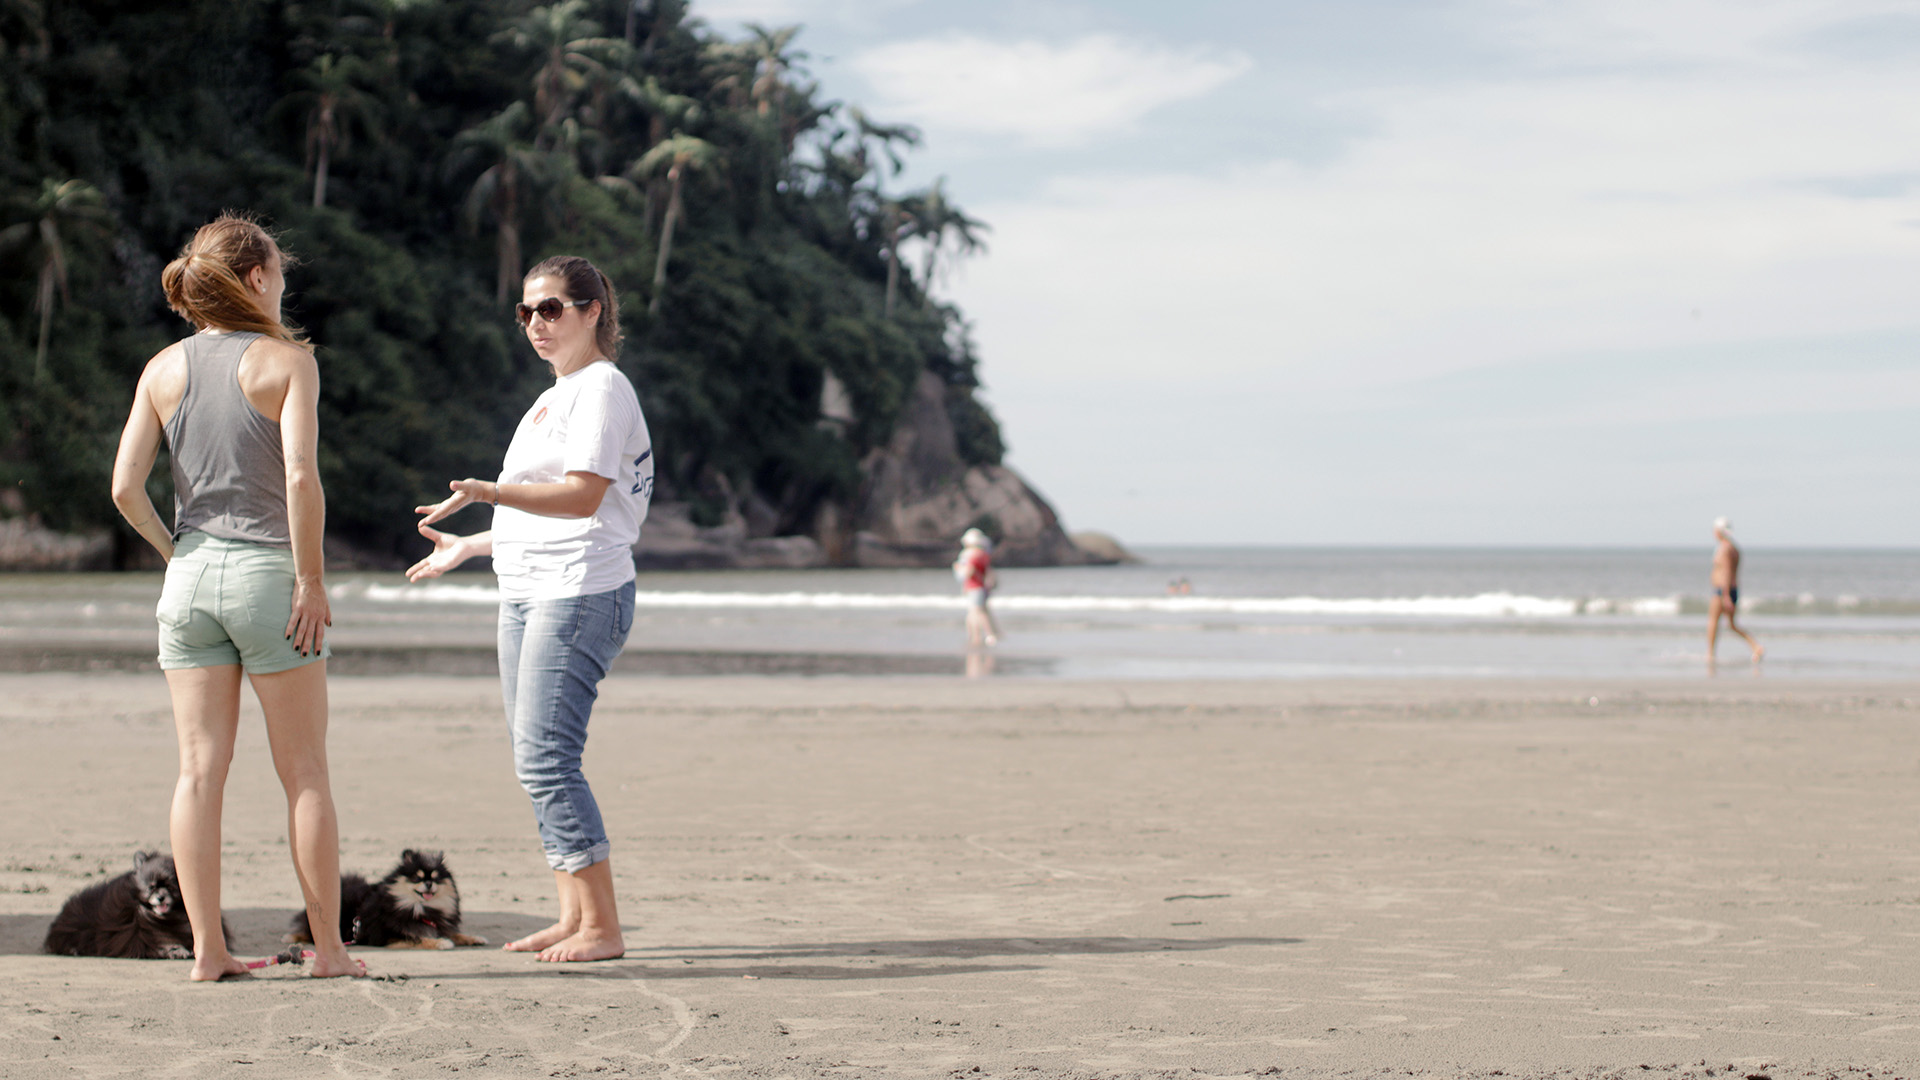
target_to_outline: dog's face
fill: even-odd
[[[400,863],[383,883],[394,903],[403,910],[423,911],[429,909],[448,914],[457,913],[459,909],[458,891],[451,874],[446,868],[440,852],[420,852],[410,849],[403,852]]]
[[[166,921],[180,910],[181,901],[175,863],[173,856],[141,851],[134,857],[134,888],[143,912],[154,921]]]

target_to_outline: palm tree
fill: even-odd
[[[798,51],[789,51],[789,46],[802,27],[796,25],[771,31],[756,23],[748,23],[746,29],[755,36],[742,46],[748,59],[752,60],[754,76],[749,89],[749,96],[755,102],[758,115],[764,117],[783,102],[787,89],[785,77],[797,61],[806,59],[808,54]]]
[[[670,130],[691,126],[699,121],[701,112],[699,102],[694,98],[670,92],[664,88],[657,78],[649,77],[643,81],[627,80],[619,85],[625,96],[647,114],[649,125],[646,148],[650,149],[664,139]]]
[[[909,124],[885,125],[874,122],[859,107],[849,107],[848,114],[853,123],[853,128],[835,136],[834,141],[846,134],[851,134],[855,141],[854,162],[863,175],[873,167],[868,150],[869,142],[877,144],[891,166],[893,175],[897,175],[904,167],[903,159],[895,148],[895,143],[915,148],[921,143],[921,132],[916,126]],[[880,180],[876,175],[876,192]]]
[[[651,59],[657,42],[670,34],[686,17],[689,7],[689,0],[628,0],[625,40],[628,45],[635,45],[641,17],[647,19],[647,30],[644,42],[640,43],[640,57],[643,61]]]
[[[922,138],[918,128],[909,124],[885,125],[873,122],[859,106],[847,109],[853,127],[840,129],[828,143],[829,159],[838,158],[831,150],[841,139],[851,135],[854,141],[854,151],[846,160],[850,166],[853,185],[849,196],[857,219],[868,214],[869,235],[876,233],[888,260],[885,312],[890,316],[894,306],[898,285],[899,245],[914,229],[914,207],[905,201],[888,198],[883,192],[884,173],[875,164],[869,150],[870,144],[878,147],[896,177],[905,165],[895,145],[917,146]],[[871,189],[857,187],[858,179],[873,175]]]
[[[33,310],[39,315],[40,325],[34,372],[35,380],[43,377],[57,290],[61,300],[68,300],[66,241],[82,234],[104,232],[111,219],[102,202],[101,194],[92,184],[79,180],[56,181],[44,178],[40,194],[28,204],[31,219],[0,230],[0,250],[37,243],[39,265]]]
[[[631,49],[625,41],[600,36],[600,24],[583,16],[589,0],[564,0],[556,4],[536,8],[493,37],[523,50],[536,51],[545,58],[534,77],[534,106],[540,117],[541,129],[536,141],[543,149],[551,146],[554,138],[581,93],[592,87],[603,91],[618,81],[618,66],[625,61]]]
[[[365,65],[356,57],[325,54],[295,76],[304,88],[282,100],[280,108],[305,108],[307,160],[314,174],[313,207],[324,207],[332,156],[348,148],[351,127],[357,122],[362,129],[373,130],[376,126],[377,105],[374,98],[360,89],[356,82],[365,74]]]
[[[649,76],[643,81],[631,78],[624,79],[619,85],[620,93],[647,116],[647,129],[642,154],[666,140],[670,131],[685,129],[699,123],[703,117],[700,104],[695,98],[670,92],[656,78]],[[648,207],[657,207],[662,202],[664,179],[656,176],[647,182],[644,197]],[[600,177],[599,182],[611,188],[622,188],[637,192],[640,187],[625,177]],[[649,232],[653,227],[652,215],[649,211],[643,221]],[[634,170],[628,169],[628,175],[636,175]]]
[[[984,250],[985,244],[978,234],[991,230],[985,223],[966,214],[947,199],[944,189],[945,176],[941,176],[929,189],[917,196],[916,233],[926,244],[922,278],[923,301],[929,301],[938,263],[942,256],[949,236],[953,239],[957,255],[968,255]]]
[[[526,102],[514,102],[499,114],[457,135],[445,169],[450,177],[484,165],[469,191],[464,208],[469,228],[477,228],[482,212],[490,214],[497,228],[497,302],[505,305],[518,281],[522,266],[521,230],[536,205],[535,196],[552,187],[557,177],[555,159],[526,139],[530,118]]]
[[[883,197],[879,199],[878,218],[881,241],[887,257],[888,266],[885,292],[884,315],[891,317],[895,304],[899,274],[901,242],[918,230],[917,207],[908,202]]]
[[[664,217],[649,309],[650,314],[658,314],[666,283],[666,274],[676,223],[684,215],[683,184],[688,170],[705,171],[719,167],[721,160],[718,150],[711,144],[701,139],[677,132],[650,149],[628,170],[630,178],[643,179],[663,170],[670,187],[668,206]]]

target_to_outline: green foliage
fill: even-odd
[[[997,423],[987,409],[976,397],[957,388],[950,388],[946,403],[949,415],[955,431],[959,456],[970,465],[1000,465],[1004,456],[1005,449]]]
[[[12,246],[0,264],[0,482],[58,528],[95,527],[118,520],[106,495],[114,445],[142,365],[187,329],[161,300],[158,271],[197,227],[228,207],[259,211],[303,264],[290,271],[286,312],[316,343],[323,376],[321,459],[332,533],[364,551],[399,558],[418,549],[410,509],[458,477],[494,473],[517,419],[550,377],[507,314],[523,268],[552,253],[593,258],[620,290],[626,345],[620,363],[637,385],[660,453],[662,492],[693,500],[697,517],[714,519],[750,491],[778,512],[783,531],[804,529],[822,503],[856,496],[862,456],[891,437],[920,370],[941,376],[967,461],[999,461],[998,427],[973,395],[977,377],[959,313],[926,297],[940,258],[978,249],[981,226],[947,201],[944,191],[883,192],[919,132],[820,99],[794,46],[795,28],[755,28],[744,42],[720,41],[675,0],[636,9],[621,0],[181,0],[167,5],[99,0],[82,5],[9,0],[0,23],[0,235]],[[845,385],[857,417],[848,429],[820,424],[819,399],[829,371]],[[904,266],[901,245],[920,241],[921,266]],[[44,361],[35,365],[43,318],[48,329]]]

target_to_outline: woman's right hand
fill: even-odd
[[[450,496],[439,503],[428,506],[417,506],[414,512],[425,515],[420,522],[421,526],[431,525],[473,502],[489,502],[488,491],[492,491],[497,499],[497,486],[492,482],[468,478],[449,482]]]
[[[451,535],[434,529],[423,522],[418,527],[419,533],[434,543],[434,552],[407,569],[407,576],[410,582],[417,582],[437,577],[459,566],[472,556],[473,552],[467,537]]]

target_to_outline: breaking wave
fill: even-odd
[[[999,595],[992,602],[1001,611],[1048,613],[1148,613],[1208,615],[1313,615],[1381,617],[1562,618],[1589,615],[1673,616],[1683,613],[1683,603],[1678,596],[1628,599],[1538,597],[1500,592],[1468,596],[1430,596],[1401,598],[1245,597],[1172,596]],[[832,592],[640,591],[636,593],[636,608],[676,609],[956,610],[965,606],[959,595]],[[376,603],[497,605],[501,596],[495,587],[435,582],[417,586],[341,585],[332,590],[336,598],[354,597]]]

